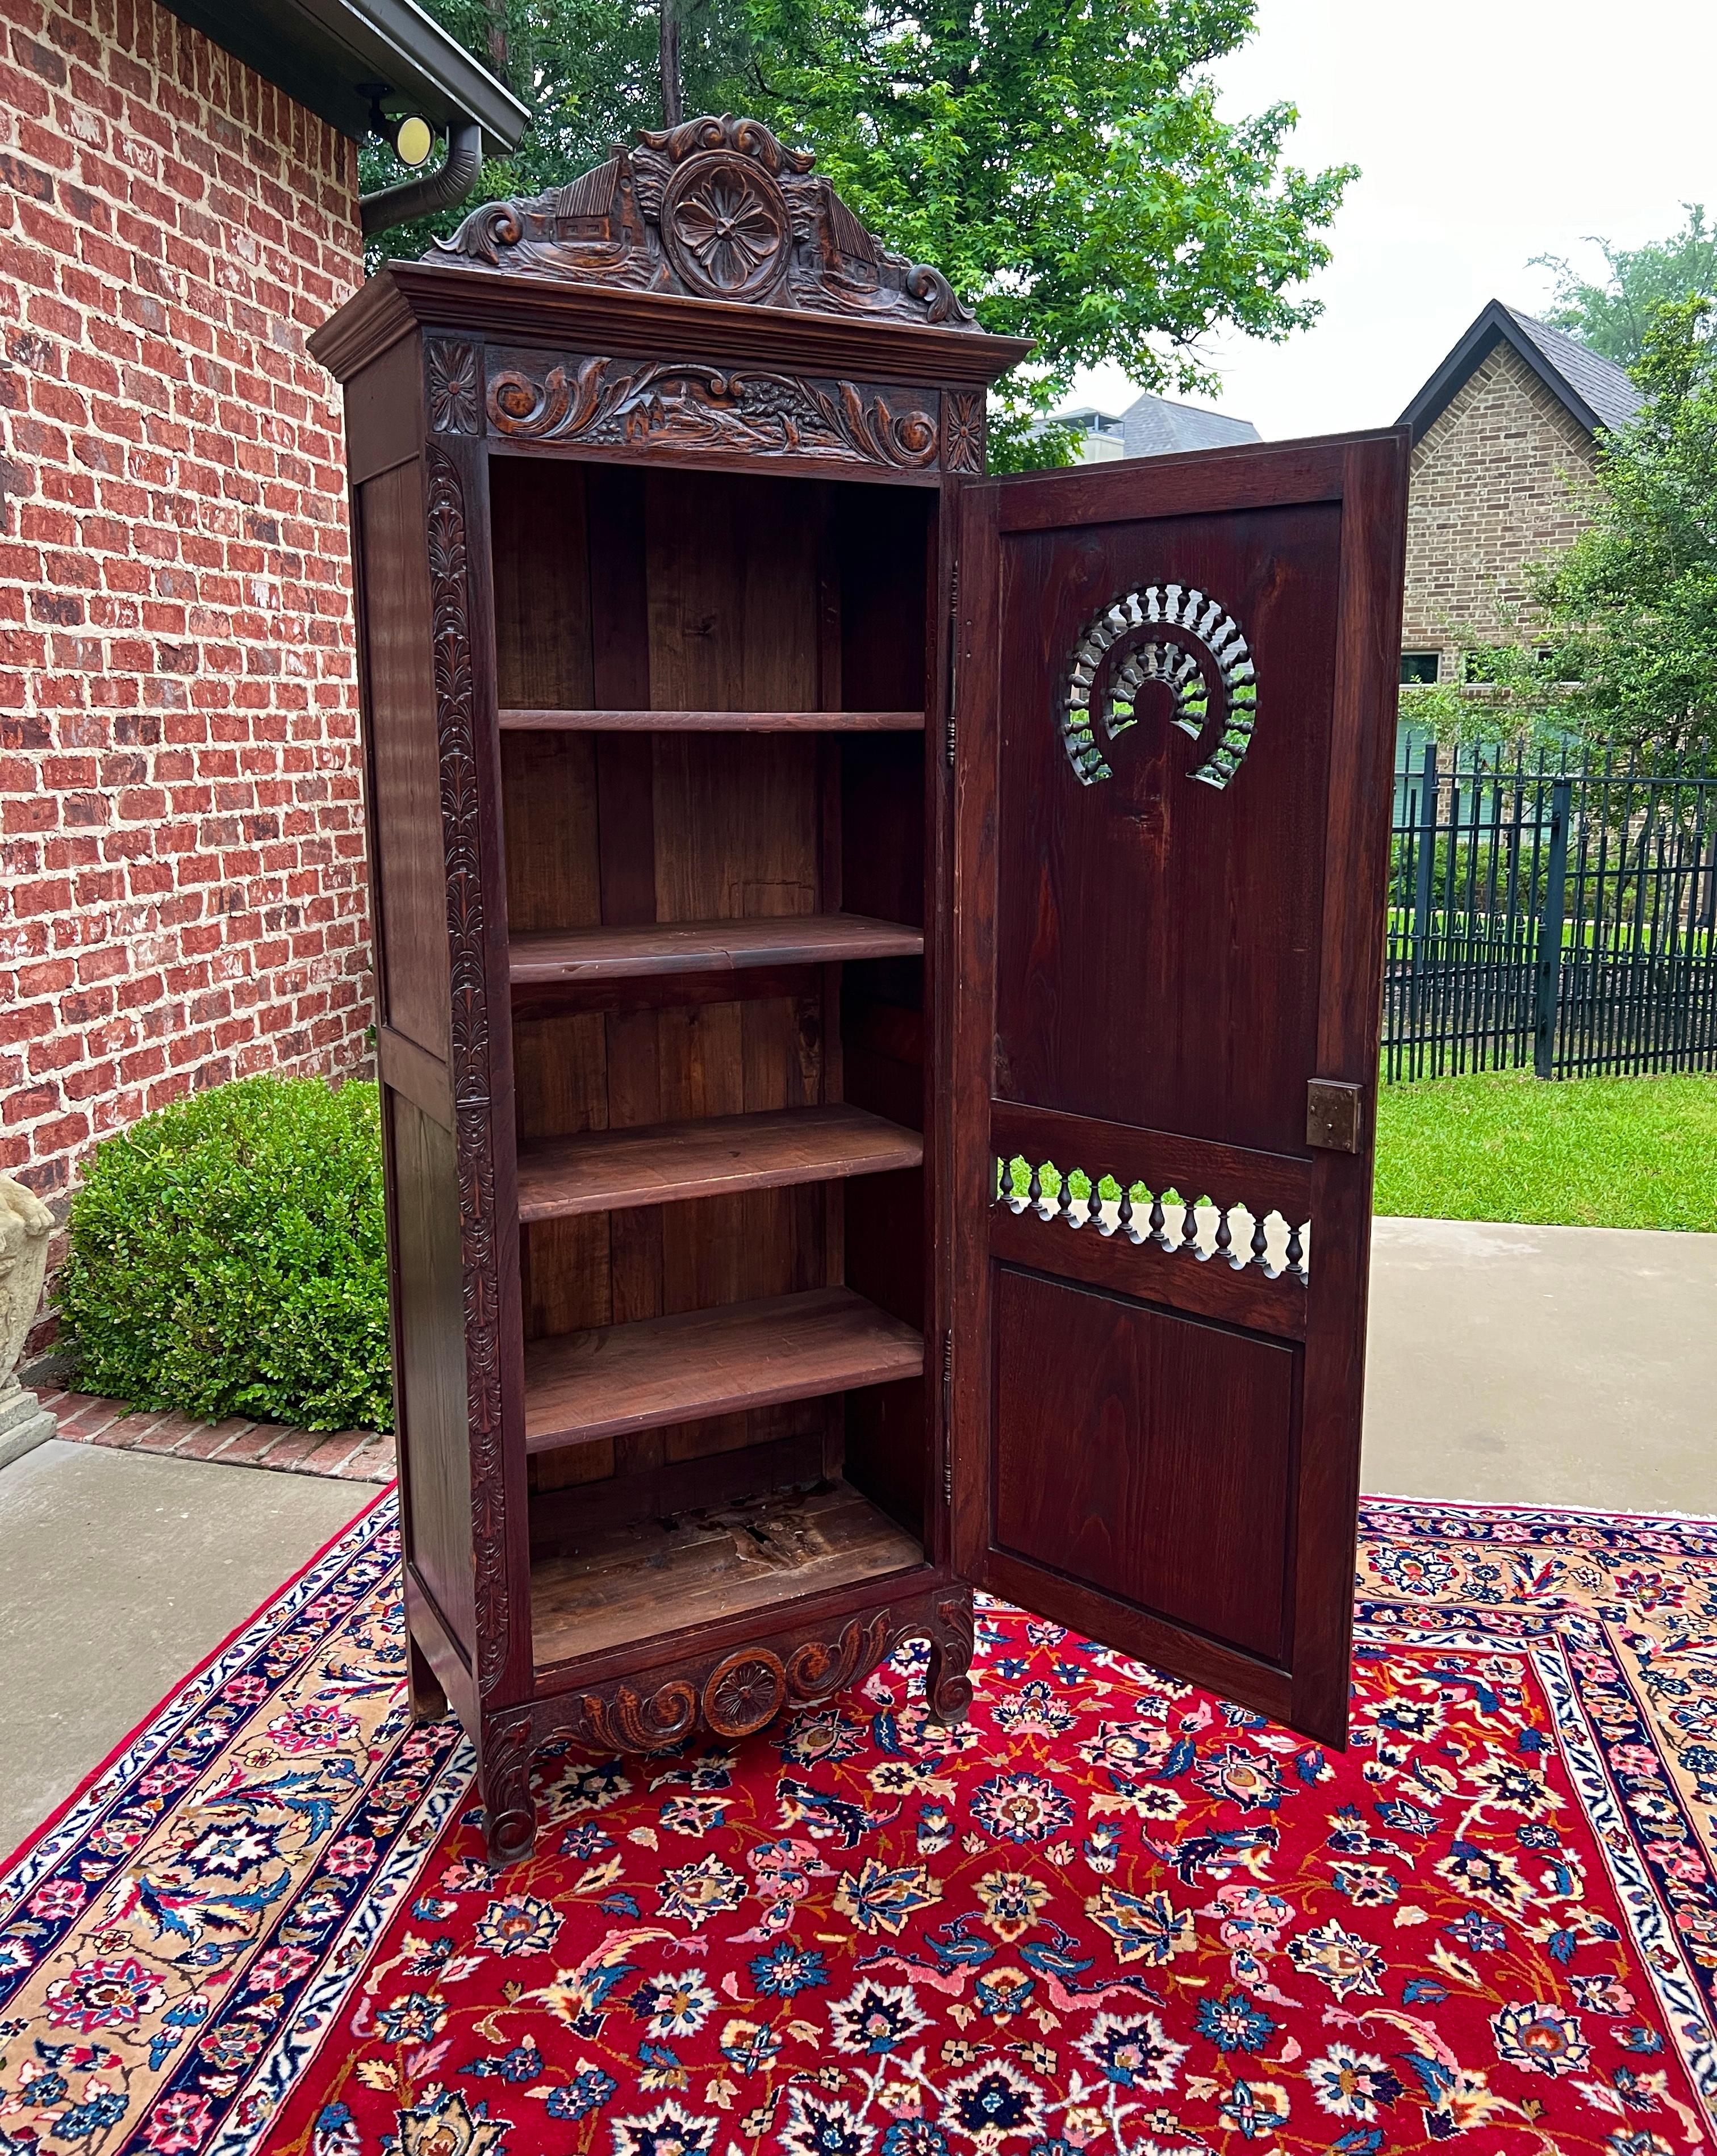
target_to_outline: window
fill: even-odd
[[[1402,685],[1435,685],[1439,677],[1439,653],[1432,652],[1404,652],[1401,656],[1400,680]]]

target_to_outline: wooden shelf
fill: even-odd
[[[779,1491],[720,1508],[600,1531],[562,1553],[535,1558],[531,1574],[534,1655],[538,1667],[651,1638],[666,1630],[707,1625],[789,1599],[910,1569],[924,1561],[922,1546],[848,1485],[838,1482],[806,1489]]]
[[[571,730],[662,732],[676,731],[835,732],[923,731],[926,718],[923,711],[704,710],[535,709],[513,708],[501,711],[498,720],[502,732]]]
[[[921,1334],[846,1288],[828,1288],[553,1337],[527,1344],[525,1352],[526,1442],[533,1453],[624,1433],[921,1376],[925,1353]]]
[[[847,914],[804,915],[533,933],[515,937],[510,946],[511,979],[515,987],[849,961],[923,953],[923,932],[901,924]]]
[[[742,1191],[835,1179],[918,1166],[923,1160],[922,1135],[852,1106],[827,1106],[592,1132],[522,1147],[518,1159],[518,1218],[527,1223],[625,1207],[663,1204]]]

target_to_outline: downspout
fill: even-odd
[[[478,122],[465,121],[450,126],[447,155],[437,170],[359,198],[361,231],[365,239],[412,219],[460,203],[469,195],[479,176],[481,162],[481,131]]]

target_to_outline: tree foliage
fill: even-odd
[[[1218,116],[1210,67],[1251,35],[1257,0],[938,0],[931,7],[883,0],[681,0],[686,110],[750,110],[790,142],[809,146],[854,211],[893,248],[943,270],[990,331],[1036,339],[1034,360],[1003,384],[994,441],[1001,462],[1041,461],[1062,446],[1028,441],[1026,424],[1065,397],[1077,369],[1108,360],[1142,386],[1206,391],[1216,384],[1204,341],[1221,327],[1277,341],[1315,319],[1319,305],[1299,288],[1328,259],[1327,233],[1353,169],[1302,172],[1285,155],[1297,114],[1287,102],[1236,121]],[[485,172],[486,192],[537,191],[588,168],[636,125],[659,123],[655,9],[631,0],[429,0],[443,24],[506,78],[532,112],[532,130],[516,157]],[[445,218],[387,236],[387,252],[418,251]],[[397,177],[384,152],[367,152],[366,189]]]
[[[811,144],[843,197],[894,247],[943,269],[990,331],[1037,340],[1032,366],[1005,386],[1002,428],[1063,398],[1077,368],[1108,360],[1143,387],[1213,388],[1200,341],[1221,325],[1277,341],[1316,317],[1319,306],[1294,290],[1329,258],[1324,240],[1352,170],[1308,175],[1284,162],[1284,146],[1298,115],[1285,102],[1239,122],[1219,118],[1209,64],[1242,44],[1253,26],[1254,0],[750,0],[765,114],[780,131]]]
[[[1568,683],[1567,716],[1591,737],[1644,751],[1660,759],[1717,757],[1717,300],[1698,296],[1660,307],[1646,332],[1641,358],[1632,372],[1646,400],[1640,417],[1622,435],[1601,440],[1596,477],[1585,505],[1593,521],[1565,553],[1540,572],[1535,595],[1556,639],[1548,670]]]
[[[1650,326],[1658,306],[1717,292],[1717,231],[1708,225],[1703,205],[1684,204],[1685,221],[1680,230],[1666,241],[1625,250],[1601,238],[1592,240],[1604,257],[1608,275],[1601,284],[1582,278],[1565,258],[1547,255],[1534,258],[1534,265],[1551,268],[1558,275],[1554,304],[1545,318],[1622,367],[1632,367],[1642,357]]]

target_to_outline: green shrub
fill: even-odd
[[[57,1298],[80,1387],[142,1406],[216,1419],[234,1414],[317,1429],[391,1428],[392,1399],[378,1102],[373,1085],[260,1077],[235,1081],[164,1108],[100,1146],[70,1209],[70,1256],[59,1279]]]

